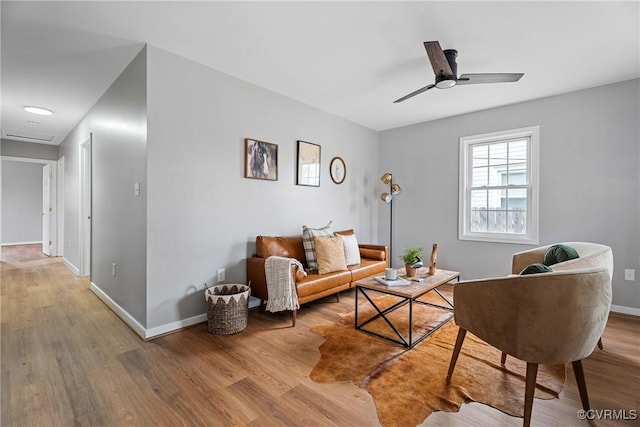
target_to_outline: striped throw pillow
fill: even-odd
[[[303,234],[302,234],[306,260],[308,269],[313,270],[318,270],[318,267],[316,254],[314,241],[314,237],[329,237],[333,236],[333,232],[331,228],[332,220],[326,226],[319,228],[310,228],[303,224]]]

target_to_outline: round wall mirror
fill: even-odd
[[[332,181],[336,184],[341,184],[344,182],[346,175],[346,166],[344,160],[340,157],[334,157],[330,163],[330,174]]]

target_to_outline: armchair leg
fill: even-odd
[[[460,327],[458,333],[454,348],[447,375],[447,379],[450,379],[451,377],[457,361],[457,359],[466,335],[466,330]]]
[[[598,341],[597,345],[600,350],[603,350],[603,344],[601,336]]]
[[[501,360],[501,365],[505,365],[507,356],[507,353],[503,352],[502,351]]]
[[[338,292],[336,294],[338,304],[340,301],[340,293]]]
[[[524,412],[524,416],[523,427],[530,427],[533,402],[536,384],[536,380],[538,367],[538,364],[529,362],[527,362],[526,376],[525,397]]]
[[[583,409],[587,411],[590,410],[590,406],[588,398],[586,383],[584,376],[584,372],[582,366],[581,360],[572,362],[573,369],[576,379],[577,384],[582,403]]]
[[[292,310],[292,327],[294,327],[296,326],[297,310]]]

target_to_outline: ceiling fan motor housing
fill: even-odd
[[[457,77],[457,65],[456,61],[457,55],[458,54],[457,50],[451,49],[445,49],[447,50],[443,50],[443,52],[451,69],[453,77]]]
[[[457,54],[457,50],[452,49],[443,50],[443,51],[453,75],[445,75],[443,72],[441,75],[437,75],[435,79],[435,85],[437,88],[444,89],[453,87],[456,83],[457,79],[457,65],[456,60]]]

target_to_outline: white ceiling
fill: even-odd
[[[75,126],[146,42],[377,131],[640,77],[640,14],[638,1],[566,2],[427,2],[154,2],[21,2],[1,1],[1,38],[2,130],[53,136],[55,145]],[[461,86],[446,90],[434,89],[397,105],[392,101],[434,81],[433,73],[421,42],[438,39],[442,47],[458,49],[458,73],[509,72],[526,73],[519,83]],[[56,111],[52,117],[35,116],[22,110],[25,105],[43,106]]]

